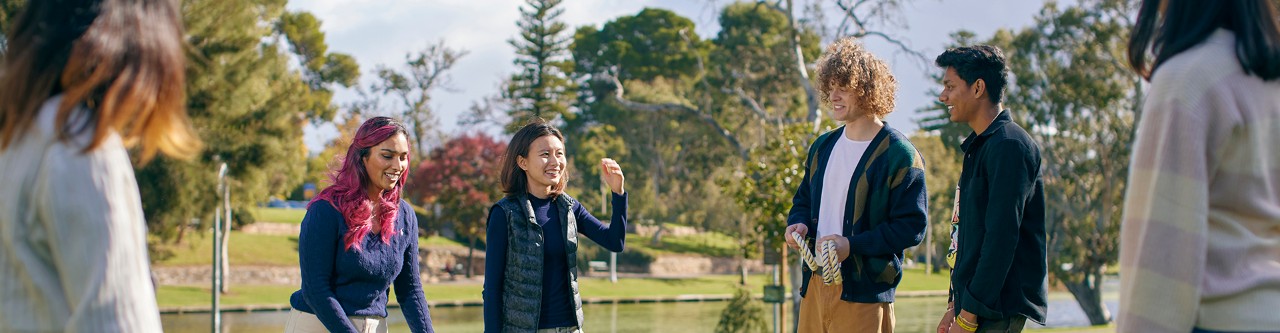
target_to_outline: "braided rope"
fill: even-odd
[[[814,257],[813,253],[808,250],[808,243],[804,236],[796,232],[792,232],[791,236],[800,246],[799,252],[803,263],[809,267],[811,271],[819,271],[819,266]]]
[[[840,274],[841,265],[839,260],[835,241],[829,240],[822,243],[822,252],[821,256],[824,257],[822,276],[825,284],[830,285],[842,284],[842,277]]]
[[[810,252],[807,241],[800,233],[793,232],[791,235],[800,246],[799,252],[803,263],[807,265],[811,271],[820,273],[822,277],[824,284],[829,285],[842,284],[842,279],[840,272],[841,265],[839,260],[835,242],[830,240],[823,242],[816,248],[816,253]]]

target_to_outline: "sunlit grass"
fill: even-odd
[[[250,234],[232,230],[228,246],[229,264],[234,265],[267,265],[294,266],[298,265],[297,236]],[[163,266],[210,265],[212,261],[213,246],[212,233],[199,234],[192,232],[187,237],[183,244],[169,245],[169,249],[173,250],[173,256],[154,264]]]
[[[622,299],[652,297],[671,297],[683,295],[731,295],[739,283],[740,275],[709,275],[695,278],[620,278],[618,284],[610,283],[606,277],[584,277],[579,280],[582,298]],[[291,285],[248,285],[238,286],[232,285],[232,294],[224,296],[221,301],[224,305],[243,305],[288,304],[288,297],[299,287]],[[161,286],[156,293],[160,307],[200,306],[210,304],[209,286]],[[427,299],[433,301],[478,301],[482,299],[483,285],[478,281],[470,283],[454,283],[424,284],[424,292]],[[922,269],[907,270],[899,291],[933,290],[947,290],[946,275],[925,276]],[[748,276],[748,289],[758,294],[769,280],[766,275],[757,274]]]
[[[257,222],[289,223],[290,224],[300,224],[305,215],[306,210],[302,209],[272,208],[266,207],[255,207],[250,209]]]

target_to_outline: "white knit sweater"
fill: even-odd
[[[55,97],[44,104],[32,128],[0,153],[0,332],[161,332],[161,327],[153,287],[150,280],[143,211],[131,163],[120,137],[112,132],[98,149],[85,153],[80,152],[91,135],[75,137],[70,144],[56,140],[54,117],[61,98]]]

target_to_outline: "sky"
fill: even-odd
[[[379,64],[400,68],[407,55],[443,39],[448,47],[467,51],[451,71],[450,90],[434,90],[431,104],[444,131],[450,133],[481,131],[497,133],[497,128],[473,128],[458,126],[458,119],[475,101],[498,94],[500,81],[518,70],[512,62],[516,51],[506,42],[518,34],[516,25],[523,0],[293,0],[288,2],[288,10],[310,12],[321,20],[330,52],[346,53],[355,57],[362,69],[361,85],[366,87],[376,78],[369,73]],[[945,49],[951,33],[962,29],[975,32],[979,38],[987,38],[1000,28],[1017,29],[1031,25],[1044,2],[1021,0],[910,0],[900,10],[906,26],[886,30],[931,59]],[[718,10],[732,2],[725,0],[565,0],[561,5],[565,13],[559,18],[573,29],[585,25],[599,26],[620,16],[633,15],[647,7],[668,9],[693,20],[701,37],[713,38],[719,29],[717,19]],[[917,110],[931,103],[930,91],[939,85],[927,76],[938,69],[898,52],[897,47],[872,36],[864,41],[868,49],[888,62],[899,83],[896,110],[885,119],[889,125],[905,133],[916,131]],[[338,135],[334,126],[307,127],[304,141],[314,154],[327,142]],[[340,87],[335,96],[335,103],[351,102],[357,95],[351,90]],[[832,8],[835,0],[796,0],[797,5],[816,1]],[[839,12],[826,13],[829,19],[839,18]],[[839,22],[832,22],[828,26],[835,27]]]

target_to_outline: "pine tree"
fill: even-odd
[[[227,162],[233,220],[236,226],[254,221],[249,208],[273,195],[283,196],[303,181],[306,167],[307,152],[302,140],[303,126],[308,122],[328,122],[337,110],[331,103],[331,90],[335,84],[352,84],[358,76],[358,67],[350,56],[328,52],[318,21],[308,13],[287,11],[284,1],[264,0],[184,0],[182,10],[187,41],[190,46],[186,88],[191,122],[207,148],[192,161],[180,161],[159,157],[136,172],[148,225],[153,240],[163,243],[179,241],[187,230],[203,230],[212,224],[214,208],[220,197],[216,192],[218,164]],[[153,259],[163,259],[164,246],[152,245]],[[301,69],[290,68],[291,60],[304,64]],[[201,225],[192,229],[187,226],[196,218]]]
[[[509,112],[512,121],[507,127],[508,131],[514,131],[531,119],[538,118],[553,120],[560,118],[566,121],[573,119],[569,107],[575,99],[576,88],[570,77],[574,66],[568,50],[572,36],[564,33],[567,26],[562,22],[557,20],[564,10],[557,7],[562,0],[526,0],[526,6],[521,7],[521,20],[517,22],[520,32],[519,37],[507,41],[517,50],[517,56],[513,63],[521,68],[519,72],[513,75],[504,92],[504,96],[513,104]]]

